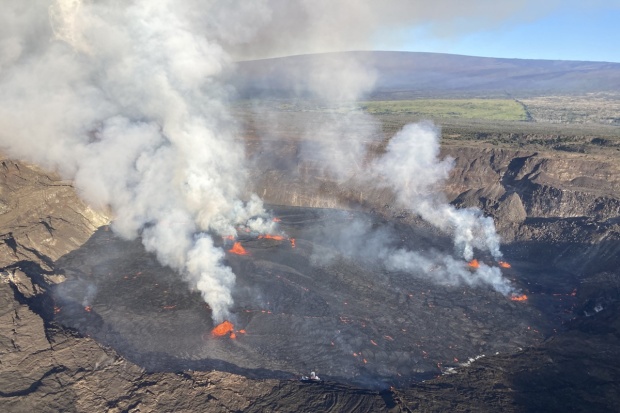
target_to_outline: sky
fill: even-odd
[[[620,62],[620,0],[617,0],[617,6],[610,2],[605,7],[586,9],[581,8],[565,9],[557,9],[544,16],[526,21],[504,21],[495,27],[475,32],[460,32],[452,34],[437,35],[432,25],[423,25],[406,31],[397,50],[459,54],[476,56],[533,59],[574,60]]]

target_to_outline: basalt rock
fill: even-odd
[[[580,219],[595,224],[607,234],[614,234],[612,226],[617,222],[620,211],[620,166],[612,157],[577,154],[540,153],[508,149],[471,147],[464,145],[450,145],[442,149],[442,156],[453,158],[454,167],[442,190],[448,201],[458,207],[477,207],[493,218],[504,242],[525,242],[537,237],[543,222],[545,236],[565,240],[574,220]],[[272,154],[266,155],[265,162],[257,161],[252,174],[255,189],[267,202],[280,205],[362,209],[374,211],[390,218],[409,215],[413,220],[416,216],[397,203],[393,192],[385,187],[368,185],[353,178],[343,182],[332,179],[320,169],[304,163],[295,164],[297,143],[288,141],[277,147],[277,156],[289,160],[273,167],[268,161]],[[596,244],[602,238],[601,231],[573,233],[570,239],[581,244]],[[267,168],[261,169],[261,165],[271,165]]]
[[[3,242],[0,245],[0,267],[7,267],[21,261],[35,263],[47,271],[51,270],[52,262],[85,242],[95,229],[109,221],[108,217],[103,213],[95,211],[80,200],[70,182],[63,180],[55,174],[44,171],[32,165],[3,158],[0,162],[0,238]]]

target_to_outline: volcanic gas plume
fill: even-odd
[[[192,288],[197,288],[219,322],[228,315],[236,276],[223,262],[224,250],[216,245],[213,236],[236,236],[235,226],[242,224],[258,233],[272,233],[274,224],[265,212],[260,199],[246,191],[245,155],[238,127],[228,111],[231,90],[224,80],[234,75],[232,60],[240,58],[361,47],[384,27],[399,27],[431,19],[440,27],[450,27],[455,15],[450,10],[486,16],[488,20],[527,5],[527,1],[507,5],[477,1],[464,8],[455,0],[431,6],[418,1],[397,1],[386,4],[348,1],[284,2],[277,0],[233,2],[198,0],[180,3],[171,0],[97,1],[67,0],[5,0],[0,23],[0,145],[12,156],[32,161],[72,179],[80,195],[95,208],[107,208],[112,214],[114,231],[126,239],[141,238],[146,249],[183,276]],[[391,141],[385,156],[372,164],[372,175],[397,194],[399,203],[453,236],[458,255],[470,259],[476,247],[500,257],[492,222],[475,210],[457,210],[426,193],[445,178],[450,162],[437,160],[437,134],[419,126],[407,127]],[[352,118],[343,123],[326,122],[308,130],[307,137],[314,136],[314,149],[300,153],[319,159],[330,157],[325,168],[342,180],[361,168],[365,154],[364,134],[356,134]],[[373,70],[354,60],[315,68],[307,80],[313,95],[324,100],[354,100],[372,89]],[[405,268],[414,259],[432,261],[432,257],[413,256],[406,250],[383,255],[390,265]],[[496,274],[488,270],[487,278],[497,285]]]
[[[223,235],[235,235],[235,224],[244,224],[258,231],[270,230],[272,223],[265,215],[261,200],[244,192],[245,173],[243,148],[235,139],[235,128],[222,104],[227,92],[217,78],[231,61],[220,46],[194,34],[194,30],[181,9],[169,1],[135,1],[122,6],[114,2],[83,3],[79,1],[58,0],[48,9],[46,1],[39,1],[25,8],[15,1],[11,8],[20,23],[12,23],[12,40],[23,49],[3,58],[1,83],[5,100],[1,106],[2,143],[13,155],[30,159],[61,172],[65,177],[73,179],[81,195],[92,205],[112,209],[114,231],[128,239],[140,236],[147,250],[154,252],[162,263],[179,271],[192,286],[199,289],[218,320],[227,315],[235,278],[231,270],[221,262],[225,253],[216,247],[207,231]]]

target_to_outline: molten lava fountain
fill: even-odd
[[[240,242],[236,242],[232,245],[234,246],[228,251],[231,253],[239,255],[249,255],[249,254],[241,244]]]

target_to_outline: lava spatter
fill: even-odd
[[[232,247],[232,248],[228,250],[231,253],[238,255],[249,255],[249,254],[241,244],[240,242],[235,242]]]
[[[223,322],[214,327],[212,331],[212,334],[217,337],[221,337],[226,335],[230,333],[230,337],[234,339],[236,337],[234,331],[234,326],[231,322],[227,320]]]

